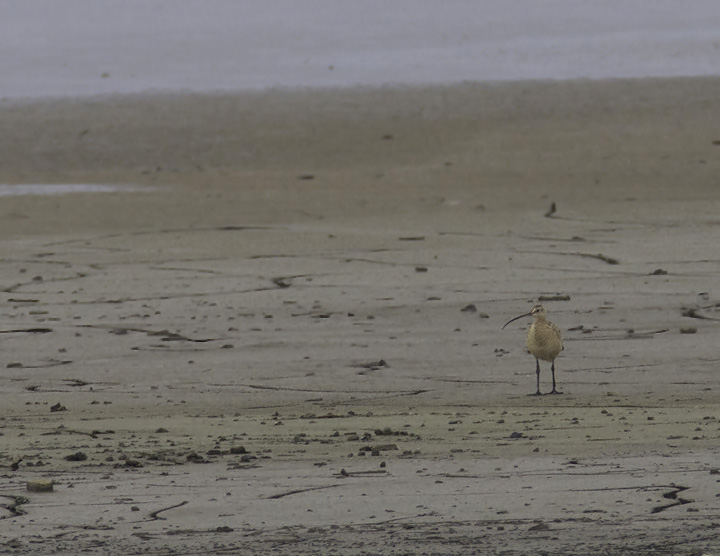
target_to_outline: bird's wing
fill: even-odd
[[[552,328],[553,332],[555,332],[560,340],[561,344],[561,351],[564,350],[564,345],[562,339],[562,335],[560,330],[558,326],[553,323],[550,323]]]

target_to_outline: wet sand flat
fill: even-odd
[[[719,553],[717,500],[720,493],[718,336],[718,208],[720,79],[526,83],[415,88],[279,91],[230,95],[150,95],[28,102],[0,101],[0,184],[120,184],[131,191],[1,197],[0,316],[0,547],[8,553],[209,554],[704,554]],[[504,323],[540,301],[564,334],[565,349],[556,365],[560,396],[534,396],[535,367],[523,344],[528,322]],[[53,493],[26,492],[27,481],[54,480]],[[541,390],[550,391],[550,368],[542,364]]]

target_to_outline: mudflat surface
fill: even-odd
[[[100,97],[82,101],[0,102],[0,182],[5,184],[70,183],[129,184],[139,191],[0,198],[0,313],[0,548],[11,554],[67,553],[138,554],[712,554],[720,552],[718,309],[719,79],[483,85],[336,91],[274,91],[264,95]],[[534,360],[524,351],[525,321],[502,325],[540,300],[563,333],[566,348],[556,365],[560,396],[534,396]],[[54,480],[52,493],[27,492],[27,481]],[[549,369],[543,363],[541,389],[549,392]]]

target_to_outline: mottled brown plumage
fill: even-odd
[[[536,359],[537,390],[535,395],[540,395],[540,369],[539,360],[551,362],[551,366],[553,387],[550,394],[561,394],[556,388],[555,373],[555,360],[563,349],[561,333],[558,327],[547,319],[547,313],[545,309],[542,305],[536,305],[530,312],[519,316],[512,319],[505,324],[503,328],[512,322],[524,317],[532,316],[534,321],[529,330],[526,341],[526,345],[528,350]]]

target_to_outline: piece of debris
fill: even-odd
[[[600,254],[596,254],[578,253],[579,256],[586,258],[593,258],[604,262],[611,265],[617,265],[620,263],[617,259]]]
[[[26,487],[27,491],[32,492],[53,492],[54,481],[47,479],[35,479],[27,482]]]
[[[538,302],[553,301],[570,301],[571,299],[570,295],[564,295],[558,294],[556,295],[542,295],[538,297]]]

